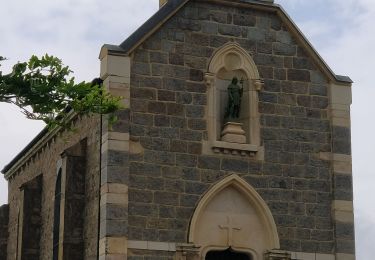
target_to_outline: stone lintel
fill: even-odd
[[[104,85],[107,90],[111,93],[111,95],[122,98],[121,100],[121,104],[123,108],[129,108],[130,106],[130,78],[121,77],[115,76],[108,76],[104,81]]]
[[[99,255],[110,254],[117,254],[126,255],[127,253],[127,238],[125,237],[105,237],[99,240]]]
[[[356,258],[354,254],[345,254],[339,253],[337,254],[336,255],[336,260],[355,260]]]
[[[350,162],[352,161],[352,157],[351,155],[339,154],[334,153],[333,155],[333,159],[334,161],[345,162],[350,161]]]
[[[106,132],[102,137],[102,142],[105,142],[107,140],[113,140],[124,141],[128,141],[130,136],[129,133],[116,132],[110,131],[111,132]]]
[[[336,104],[349,106],[352,102],[352,93],[351,86],[346,85],[332,84],[330,86],[330,99],[331,97],[330,103],[332,104]]]
[[[99,256],[99,260],[125,260],[127,259],[127,255],[125,254],[107,254]]]
[[[131,249],[149,250],[162,251],[166,251],[175,252],[176,250],[176,243],[171,242],[167,242],[147,241],[143,241],[133,240],[129,240],[128,243],[128,248]]]
[[[335,111],[350,112],[350,104],[330,104],[331,110],[332,111],[334,110]]]
[[[352,163],[350,162],[340,162],[334,161],[333,164],[334,173],[350,175],[352,174]]]
[[[291,252],[291,259],[294,260],[331,260],[335,260],[335,255],[331,254],[310,253],[301,252]]]
[[[346,223],[354,223],[354,214],[353,203],[352,201],[348,201],[336,200],[332,202],[332,204],[333,216],[334,220],[339,222]]]
[[[129,98],[130,96],[130,78],[124,78],[109,76],[104,80],[104,84],[106,88],[106,89],[110,91],[112,95],[116,96],[120,96],[125,98]],[[112,78],[121,79],[121,81],[120,82],[112,80],[114,79]]]
[[[332,153],[330,152],[320,152],[319,155],[319,159],[323,160],[328,161],[332,160]]]
[[[107,140],[102,143],[102,152],[109,151],[107,150],[120,151],[125,151],[125,152],[129,151],[129,141],[113,140]]]
[[[114,88],[129,88],[130,81],[130,77],[115,76],[111,75],[112,76],[108,76],[103,82],[106,86]]]
[[[270,250],[265,253],[265,260],[288,260],[292,259],[291,257],[291,253],[286,251],[280,250]]]
[[[123,206],[128,205],[128,194],[108,193],[103,193],[100,200],[100,205],[102,206],[106,204],[112,204],[125,205]]]
[[[333,204],[333,210],[345,211],[349,211],[353,212],[353,202],[351,201],[335,200],[334,199],[332,206]]]
[[[254,152],[254,153],[258,151],[258,147],[256,145],[246,144],[232,143],[220,141],[214,141],[211,143],[211,147],[217,148],[221,148],[225,149],[243,151],[250,152]]]
[[[127,78],[130,78],[130,66],[131,62],[130,57],[122,56],[117,56],[108,54],[101,58],[101,60],[100,77],[104,80],[109,76],[115,76]]]
[[[331,109],[331,113],[332,117],[336,118],[349,119],[350,119],[350,111],[346,110],[338,109]]]
[[[332,124],[335,126],[349,127],[351,126],[351,122],[350,119],[346,118],[339,118],[333,117],[332,120]]]
[[[350,155],[341,154],[333,153],[333,169],[334,173],[342,174],[346,174],[351,175],[352,173],[352,156]]]
[[[330,84],[330,103],[331,111],[332,125],[335,126],[348,127],[349,129],[351,125],[350,118],[350,106],[352,102],[352,98],[351,87],[346,85],[342,85]]]
[[[106,193],[123,194],[128,194],[128,186],[124,184],[112,183],[106,183],[101,186],[101,193],[102,195]]]

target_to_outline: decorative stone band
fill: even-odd
[[[234,155],[249,156],[254,157],[257,152],[259,147],[255,146],[257,145],[245,144],[234,143],[219,141],[213,141],[211,145],[214,152],[215,153],[231,154]]]
[[[146,241],[128,240],[128,249],[159,251],[176,252],[177,260],[199,260],[199,247],[192,244],[177,243],[169,242]],[[354,258],[336,258],[335,255],[331,254],[307,253],[303,252],[292,252],[280,250],[271,250],[265,253],[265,260],[313,260],[337,260],[335,259],[344,260],[354,260]]]

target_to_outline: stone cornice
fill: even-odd
[[[6,180],[11,179],[15,173],[29,161],[53,139],[57,134],[63,130],[62,126],[58,126],[53,129],[49,131],[46,126],[40,133],[40,134],[33,139],[11,162],[7,165],[6,165],[2,171]],[[72,110],[68,113],[66,121],[69,122],[76,118],[78,114]]]

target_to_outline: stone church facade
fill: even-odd
[[[57,128],[51,131],[44,130],[15,158],[2,171],[9,184],[9,204],[0,208],[0,259],[14,260],[25,259],[174,259],[179,260],[244,259],[355,260],[350,129],[351,79],[334,74],[279,5],[270,0],[171,0],[160,2],[160,10],[120,45],[104,45],[100,51],[101,69],[100,75],[110,92],[123,98],[124,109],[117,112],[117,121],[111,126],[106,116],[80,117],[71,112],[72,131]],[[241,89],[241,111],[237,120],[227,120],[225,115],[228,104],[228,87],[235,76]]]

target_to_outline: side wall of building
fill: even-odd
[[[98,116],[93,116],[89,118],[77,119],[74,124],[72,130],[66,130],[56,135],[41,151],[37,151],[36,155],[30,160],[16,173],[10,178],[8,187],[9,191],[9,228],[8,259],[14,259],[17,251],[19,228],[19,213],[21,205],[21,194],[20,187],[37,176],[43,174],[43,180],[41,215],[42,223],[41,228],[40,255],[40,259],[52,259],[53,245],[54,199],[55,187],[58,167],[57,162],[61,159],[61,155],[66,149],[75,145],[86,138],[87,142],[87,161],[85,184],[85,206],[83,210],[84,220],[84,250],[85,259],[96,259],[98,243],[97,244],[98,228],[98,194],[99,180],[100,136],[100,121]]]
[[[7,255],[8,234],[9,211],[9,205],[7,204],[0,206],[0,259],[6,259]]]

